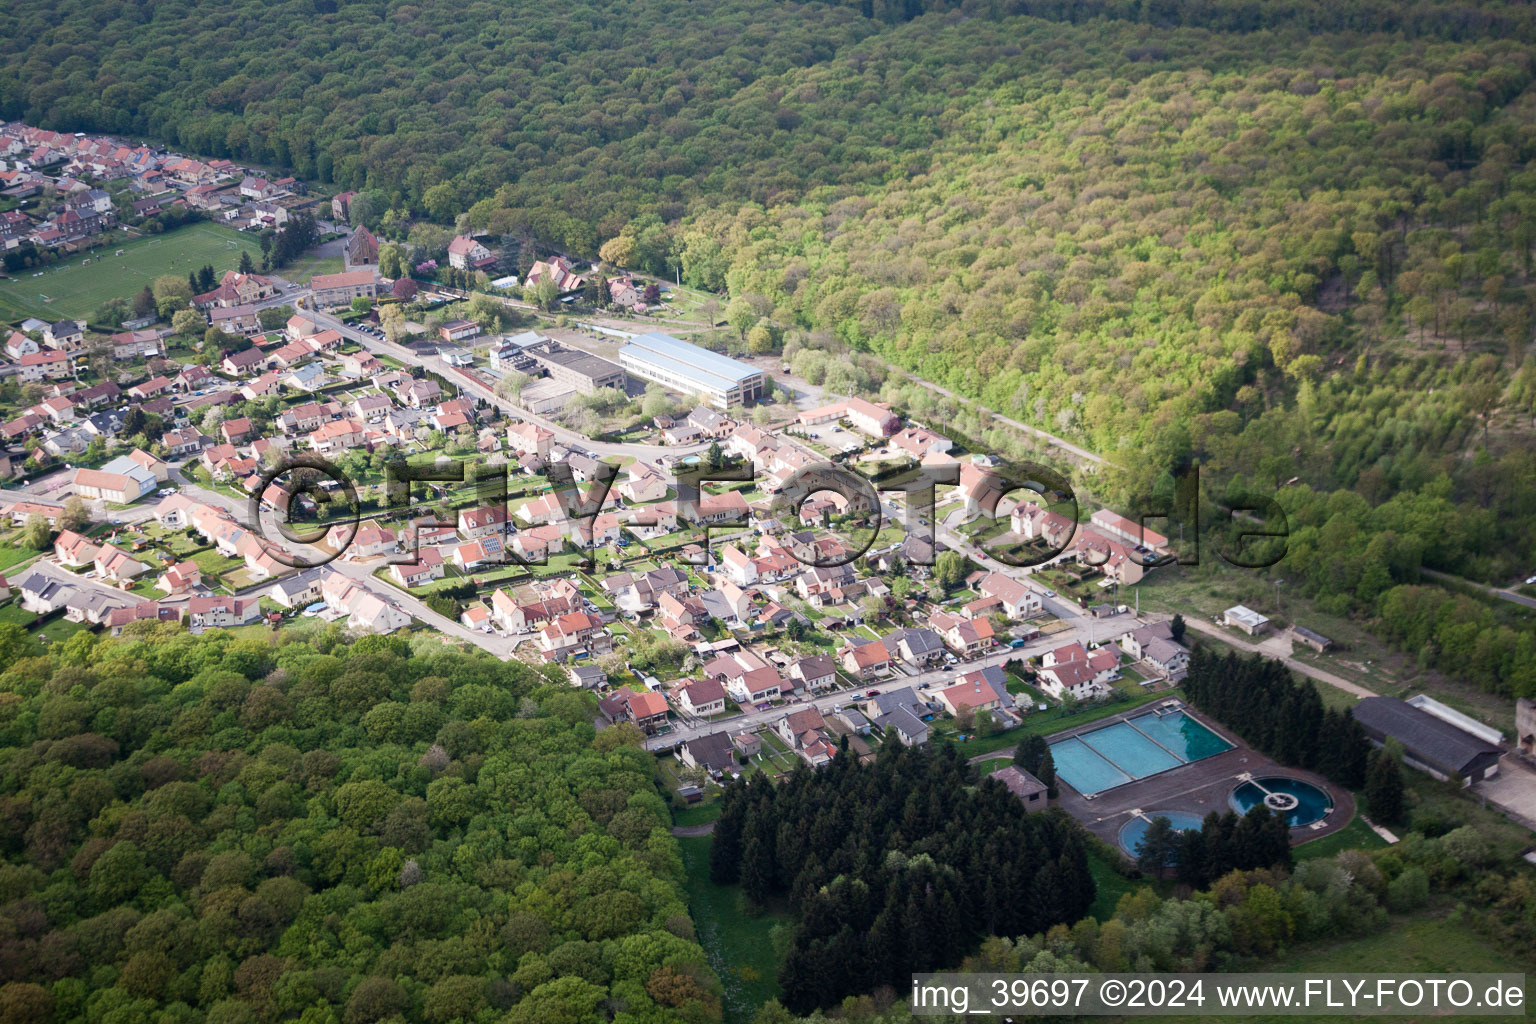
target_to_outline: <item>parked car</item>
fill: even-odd
[[[1531,585],[1536,584],[1536,575],[1532,575],[1525,580],[1525,585]]]
[[[867,691],[865,696],[868,698],[872,698],[877,696],[882,692],[878,689],[872,689]]]
[[[1020,648],[1026,645],[1028,641],[1022,638],[1014,638],[1008,641],[1008,647],[1015,649]]]

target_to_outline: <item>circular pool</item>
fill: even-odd
[[[1309,783],[1286,777],[1264,777],[1243,783],[1233,790],[1229,803],[1238,814],[1245,814],[1255,805],[1263,803],[1273,812],[1283,816],[1291,828],[1308,825],[1325,817],[1333,808],[1332,800],[1325,791]]]
[[[689,455],[684,457],[680,460],[683,465],[697,465],[702,461],[698,455]]]
[[[1168,819],[1174,830],[1182,832],[1200,829],[1204,820],[1196,814],[1178,811],[1151,811],[1130,818],[1120,829],[1118,839],[1121,848],[1132,857],[1139,856],[1137,847],[1150,827],[1151,819],[1161,817]]]

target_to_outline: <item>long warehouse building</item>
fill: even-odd
[[[619,362],[633,376],[658,383],[669,389],[687,394],[697,394],[710,404],[723,409],[735,405],[749,405],[764,397],[765,381],[763,373],[750,365],[660,332],[654,332],[634,337],[619,350]]]

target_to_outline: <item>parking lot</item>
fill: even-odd
[[[852,446],[853,450],[863,449],[870,439],[855,431],[841,426],[835,422],[815,424],[807,429],[807,434],[813,443],[822,447],[833,453],[840,453]]]

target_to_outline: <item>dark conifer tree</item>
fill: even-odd
[[[1396,757],[1387,748],[1379,748],[1372,754],[1363,792],[1369,813],[1378,821],[1384,824],[1398,824],[1404,820],[1406,812],[1404,793],[1405,786],[1401,768]]]

